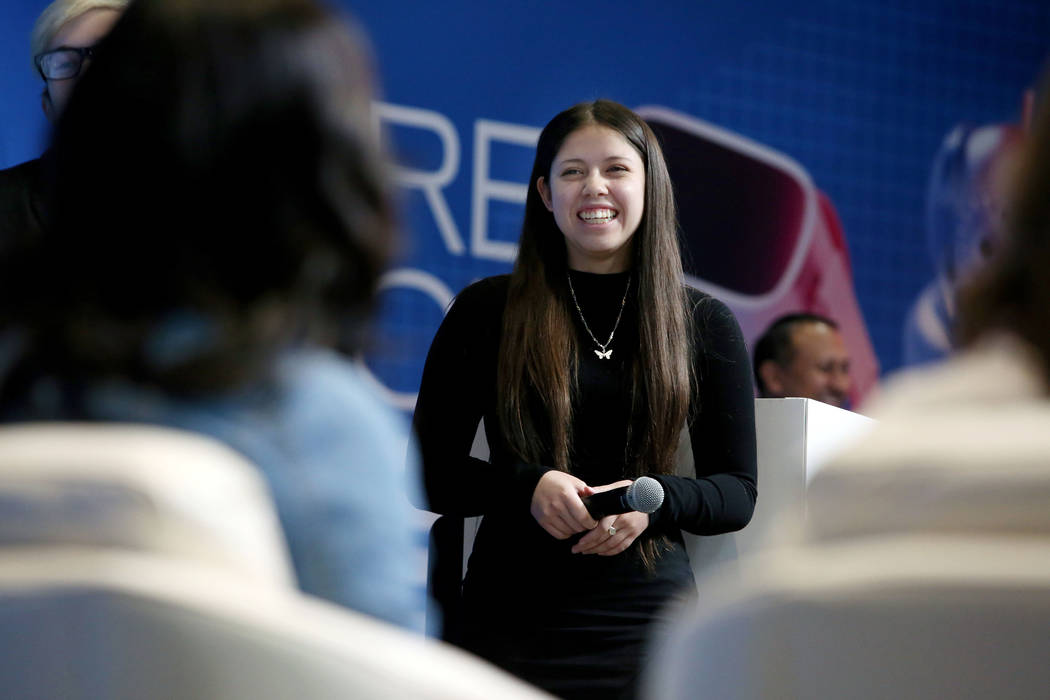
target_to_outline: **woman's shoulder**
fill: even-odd
[[[727,304],[721,300],[703,291],[685,284],[686,295],[688,308],[691,315],[700,328],[715,325],[721,325],[728,322],[736,326],[735,316]]]
[[[352,471],[358,475],[396,468],[400,474],[409,438],[408,420],[385,399],[379,382],[364,365],[329,350],[317,348],[303,348],[286,354],[280,361],[278,370],[277,423],[275,429],[284,445],[304,456],[308,456],[323,469],[347,470],[347,465],[354,465]],[[418,486],[410,481],[404,486],[413,490]]]
[[[475,306],[497,306],[501,308],[505,303],[509,288],[510,274],[503,274],[483,278],[470,283],[457,294],[454,300],[454,304],[465,304]]]
[[[399,419],[379,394],[378,381],[373,379],[367,369],[356,362],[328,350],[309,348],[288,353],[280,360],[278,371],[280,379],[278,383],[288,417],[298,421],[300,417],[305,424],[330,417],[362,427],[365,432],[387,434],[398,432]]]
[[[746,342],[739,324],[733,312],[725,302],[703,291],[686,286],[689,312],[692,320],[694,347],[698,352],[697,357],[722,361],[731,358],[737,358],[733,361],[742,361],[747,355]]]
[[[453,300],[447,315],[456,318],[469,318],[476,321],[481,321],[487,319],[497,320],[502,318],[502,313],[505,306],[509,287],[510,276],[506,274],[480,279],[468,285],[458,293]]]

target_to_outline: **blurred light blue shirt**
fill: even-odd
[[[404,418],[385,405],[361,376],[362,370],[336,354],[315,349],[289,352],[277,362],[273,380],[251,388],[204,398],[176,398],[124,382],[109,382],[91,387],[83,397],[83,406],[91,419],[158,424],[209,435],[229,445],[257,465],[268,481],[290,551],[299,585],[303,591],[410,629],[422,631],[425,606],[425,557],[417,514],[409,502],[422,502],[418,461]],[[42,405],[30,409],[38,418]]]

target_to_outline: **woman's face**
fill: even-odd
[[[645,182],[644,165],[638,152],[620,133],[608,127],[592,124],[577,129],[566,138],[554,159],[548,179],[541,176],[536,185],[546,206],[553,214],[557,225],[565,237],[570,268],[590,272],[606,273],[627,270],[631,262],[631,241],[644,212]]]

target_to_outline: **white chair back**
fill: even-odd
[[[0,556],[0,687],[5,697],[25,699],[104,700],[247,700],[310,699],[541,700],[549,697],[489,665],[450,646],[408,632],[357,613],[279,587],[246,585],[243,576],[142,553],[68,551],[50,547]]]
[[[267,486],[256,468],[237,453],[217,441],[199,434],[143,425],[100,423],[35,423],[0,427],[0,547],[56,545],[141,551],[188,560],[233,571],[267,585],[294,586],[294,578],[287,548]]]
[[[202,436],[161,428],[131,425],[58,423],[0,427],[0,692],[6,698],[79,700],[163,698],[167,700],[234,700],[372,698],[443,700],[532,700],[549,697],[472,656],[366,616],[301,594],[295,587],[286,548],[266,485],[253,466],[224,445]]]
[[[741,570],[703,581],[699,610],[660,645],[647,685],[649,700],[758,700],[763,698],[822,700],[931,699],[1046,699],[1050,681],[1050,538],[897,537],[854,540],[843,544],[783,549],[743,561]]]

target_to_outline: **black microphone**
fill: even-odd
[[[631,511],[637,511],[645,513],[654,513],[664,501],[664,490],[660,482],[651,477],[642,476],[629,485],[592,495],[582,499],[590,515],[596,520],[607,515],[621,514]]]

